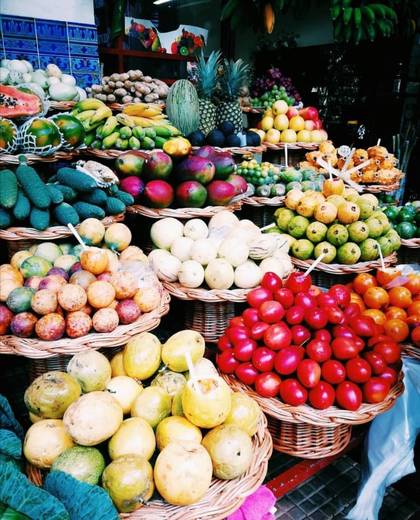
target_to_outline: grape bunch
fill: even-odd
[[[276,84],[271,90],[264,93],[259,97],[251,98],[251,105],[254,107],[258,107],[271,108],[274,103],[279,100],[284,100],[289,106],[293,106],[296,102],[295,98],[288,95],[284,87],[278,87]]]
[[[296,103],[301,102],[301,96],[293,84],[290,78],[282,74],[280,70],[275,67],[271,67],[260,77],[255,80],[252,86],[251,92],[253,97],[261,97],[265,93],[272,90],[276,85],[279,90],[282,86],[288,96],[294,98]]]

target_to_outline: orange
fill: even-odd
[[[391,305],[403,308],[407,308],[411,305],[412,301],[411,293],[409,289],[405,287],[394,287],[389,290],[388,294],[389,298],[389,301]]]
[[[374,276],[368,273],[359,273],[353,281],[353,288],[357,294],[363,295],[366,292],[368,288],[377,286],[377,282]]]
[[[371,317],[374,320],[377,325],[383,325],[386,321],[386,317],[384,313],[380,310],[376,309],[367,309],[362,312],[362,315]]]
[[[418,300],[410,304],[407,310],[409,316],[410,315],[420,314],[420,301]]]
[[[364,302],[368,308],[377,309],[384,307],[389,303],[389,299],[388,294],[386,290],[380,287],[371,287],[364,293],[363,298]]]
[[[411,338],[413,342],[416,346],[420,347],[420,326],[416,326],[418,327],[414,328],[411,334]]]
[[[407,324],[403,320],[399,319],[392,319],[385,322],[384,327],[385,333],[396,342],[402,342],[408,337],[409,333],[409,328]]]
[[[388,307],[385,314],[387,319],[394,319],[396,318],[404,320],[407,318],[407,314],[405,310],[399,307],[393,306],[389,306],[391,307]]]
[[[406,322],[409,327],[413,327],[420,326],[420,314],[415,314],[406,318]]]
[[[419,274],[412,273],[408,275],[408,279],[409,279],[404,285],[404,287],[408,288],[413,295],[418,294],[420,293],[420,274]]]
[[[360,295],[354,292],[352,292],[351,295],[351,303],[355,303],[359,305],[360,309],[360,311],[362,311],[366,309],[366,307]]]
[[[378,282],[381,286],[384,286],[401,274],[401,273],[398,269],[394,268],[387,268],[384,270],[378,270],[376,274],[376,278]]]

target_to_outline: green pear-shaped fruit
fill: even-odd
[[[349,239],[353,242],[359,243],[365,240],[369,237],[369,229],[366,223],[362,221],[356,221],[348,226]]]
[[[348,231],[344,225],[340,224],[333,224],[328,230],[327,235],[327,239],[332,245],[336,246],[340,246],[346,243],[349,237]]]
[[[338,262],[343,264],[350,265],[357,263],[361,255],[361,251],[359,247],[356,243],[352,242],[348,242],[338,248],[337,253],[337,258]]]
[[[317,244],[314,250],[314,257],[317,258],[322,254],[324,254],[324,256],[322,260],[323,263],[331,263],[335,259],[337,252],[337,251],[334,245],[333,245],[328,242],[324,241]]]

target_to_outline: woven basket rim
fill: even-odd
[[[264,413],[274,418],[284,421],[296,423],[307,423],[315,426],[334,427],[340,424],[346,424],[353,425],[364,424],[371,421],[374,417],[386,411],[392,407],[397,399],[404,391],[404,385],[403,381],[404,375],[400,371],[397,383],[392,388],[383,402],[376,404],[369,404],[363,403],[357,411],[349,411],[332,406],[324,410],[317,410],[305,404],[296,407],[282,403],[278,398],[266,398],[262,397],[249,387],[242,383],[232,376],[222,374],[223,379],[236,391],[241,391],[247,394],[258,402]]]
[[[265,197],[255,196],[249,196],[242,199],[243,204],[252,206],[256,207],[271,206],[275,207],[276,206],[282,206],[286,196]]]
[[[120,519],[133,520],[191,520],[222,520],[235,511],[241,506],[246,498],[257,490],[263,482],[267,473],[268,461],[272,453],[273,445],[271,436],[269,432],[266,418],[262,412],[257,432],[252,438],[253,448],[251,465],[243,475],[233,480],[221,480],[213,478],[209,489],[203,499],[196,503],[189,506],[173,506],[160,499],[151,501],[133,513],[120,514]],[[29,479],[38,486],[42,485],[43,476],[40,470],[29,464],[27,464],[27,471]]]
[[[23,153],[25,152],[14,154],[0,153],[0,162],[4,164],[17,165],[19,164],[19,156],[24,155],[29,165],[39,162],[43,163],[48,162],[68,161],[73,159],[79,155],[80,151],[76,149],[74,150],[59,150],[50,155],[46,156],[42,156],[32,153]]]
[[[38,240],[51,240],[64,238],[69,236],[73,236],[71,231],[65,226],[52,226],[43,231],[41,231],[28,227],[12,227],[0,230],[0,239],[7,241]],[[102,224],[106,227],[108,227],[114,223],[121,222],[125,220],[125,213],[112,216],[108,216],[101,220]],[[78,229],[80,224],[75,227]]]
[[[267,149],[274,150],[281,150],[285,149],[286,145],[288,150],[310,150],[312,151],[318,149],[320,143],[307,143],[303,142],[289,143],[282,143],[274,144],[264,141],[263,144]]]
[[[362,187],[362,192],[372,193],[376,193],[391,192],[397,190],[400,186],[400,180],[396,183],[387,185],[383,184],[384,185],[376,184],[360,184],[358,185]]]
[[[413,238],[411,239],[401,239],[401,245],[406,247],[409,248],[420,248],[420,238]]]
[[[229,289],[223,290],[199,288],[188,288],[183,286],[178,282],[173,282],[161,281],[162,284],[168,292],[170,294],[178,299],[185,300],[197,300],[205,303],[228,302],[245,302],[248,293],[254,289]]]
[[[74,101],[54,101],[50,100],[49,103],[49,111],[54,110],[69,110],[73,108],[76,104],[78,102]]]
[[[326,264],[322,262],[318,263],[314,270],[322,271],[327,273],[340,275],[345,274],[354,274],[364,272],[368,272],[375,269],[380,269],[382,266],[380,259],[375,261],[361,262],[352,265],[338,264]],[[291,261],[295,266],[305,270],[310,267],[314,260],[301,260],[291,256]],[[384,265],[387,267],[397,262],[397,253],[395,252],[384,258]]]
[[[262,153],[267,150],[264,142],[262,145],[256,146],[233,147],[216,147],[218,146],[213,147],[215,151],[222,152],[229,152],[233,154],[244,155],[251,153]],[[192,146],[192,150],[197,150],[201,147],[196,146]]]
[[[233,212],[241,209],[242,204],[242,200],[241,200],[227,206],[209,206],[202,208],[165,208],[161,209],[155,208],[151,208],[138,204],[127,207],[128,213],[137,214],[150,218],[157,219],[168,217],[183,219],[200,218],[210,218],[218,213],[222,211],[228,211]]]
[[[401,347],[402,355],[408,357],[413,358],[417,360],[420,360],[420,348],[412,344],[402,344]]]
[[[159,307],[148,313],[143,314],[133,323],[126,325],[119,325],[114,331],[107,333],[90,333],[84,336],[77,338],[65,338],[54,341],[43,341],[38,339],[28,338],[22,338],[12,335],[8,335],[0,336],[0,354],[17,355],[33,359],[48,358],[61,354],[66,355],[72,355],[83,351],[94,350],[118,346],[125,344],[132,336],[155,329],[160,323],[161,317],[165,315],[169,312],[170,295],[167,291],[163,290]]]

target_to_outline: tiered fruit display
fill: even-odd
[[[290,105],[293,105],[301,102],[301,97],[299,93],[293,85],[291,78],[284,76],[279,69],[275,67],[270,67],[263,75],[256,78],[252,85],[251,92],[253,97],[251,106],[268,108],[270,106],[277,100],[282,99]]]
[[[338,149],[329,141],[321,144],[318,151],[308,152],[306,155],[306,161],[300,163],[300,167],[313,167],[325,173],[328,172],[318,164],[317,160],[322,159],[333,167],[340,171],[346,163],[349,170],[364,163],[368,163],[364,167],[356,171],[350,171],[350,179],[354,182],[362,184],[375,184],[390,185],[399,181],[402,177],[402,172],[396,167],[397,161],[396,157],[388,151],[385,147],[377,145],[366,149],[356,149],[354,153],[349,161],[338,153]]]
[[[216,105],[212,102],[218,79],[218,69],[220,65],[221,51],[212,51],[206,61],[203,50],[197,62],[197,73],[198,79],[196,87],[199,100],[199,126],[198,130],[206,137],[210,132],[216,128],[216,114],[217,110]],[[201,146],[204,142],[198,144]]]
[[[420,238],[420,201],[415,201],[402,206],[396,206],[392,205],[388,206],[383,209],[384,214],[388,217],[392,227],[395,229],[402,239]]]
[[[235,132],[235,125],[230,121],[225,121],[206,135],[201,130],[197,130],[188,135],[189,140],[193,146],[201,146],[205,144],[218,147],[243,147],[248,146],[257,147],[261,145],[261,138],[260,134],[253,130],[247,131]]]
[[[166,502],[180,506],[193,504],[201,500],[208,490],[213,477],[225,480],[237,478],[249,468],[252,458],[252,436],[256,433],[262,412],[256,402],[242,393],[233,393],[209,360],[203,358],[205,343],[203,337],[195,331],[183,330],[173,335],[163,345],[154,334],[146,333],[133,337],[120,352],[109,362],[105,356],[95,351],[76,354],[70,361],[66,372],[52,371],[39,376],[25,391],[25,402],[34,424],[27,431],[24,444],[24,455],[29,462],[39,468],[50,471],[47,481],[58,471],[66,472],[76,479],[94,485],[100,483],[109,494],[119,512],[128,513],[139,509],[152,498],[155,488]],[[187,365],[188,356],[192,364]]]
[[[371,194],[359,195],[354,189],[344,187],[342,179],[328,179],[324,181],[322,193],[294,190],[289,191],[285,200],[285,207],[276,210],[275,215],[278,231],[291,235],[291,253],[296,259],[305,260],[323,255],[322,263],[335,263],[351,265],[360,262],[378,260],[381,252],[384,257],[389,256],[400,247],[401,242],[398,233],[392,229],[386,214],[378,209],[379,204],[377,198]]]
[[[265,111],[261,120],[254,131],[258,131],[261,137],[262,141],[272,144],[301,142],[306,143],[320,143],[327,140],[328,136],[326,131],[322,129],[322,122],[319,118],[318,110],[313,107],[307,107],[300,110],[294,107],[290,107],[286,101],[282,100],[274,101],[272,106]]]
[[[0,269],[0,331],[2,335],[9,333],[22,338],[35,337],[45,341],[54,341],[63,337],[78,338],[92,332],[111,332],[120,324],[129,324],[137,320],[141,314],[155,309],[160,304],[160,285],[150,269],[146,257],[138,247],[130,246],[131,232],[125,224],[115,223],[106,229],[98,219],[87,219],[79,226],[79,234],[88,246],[84,248],[67,243],[42,242],[28,250],[18,251],[12,258],[10,264],[3,264]]]
[[[241,177],[235,174],[236,165],[230,153],[216,151],[213,147],[206,146],[197,150],[182,160],[172,160],[170,156],[164,152],[154,151],[147,155],[147,161],[143,153],[127,152],[119,156],[115,163],[116,169],[121,178],[121,189],[125,190],[145,205],[154,208],[166,208],[173,205],[183,208],[201,208],[208,205],[217,206],[228,205],[235,196],[239,195],[247,190],[247,184]]]
[[[127,206],[134,202],[134,198],[129,194],[120,190],[118,186],[118,179],[110,169],[101,164],[94,161],[80,162],[76,169],[68,167],[59,168],[55,176],[55,180],[43,181],[35,169],[27,164],[25,156],[19,156],[20,164],[14,172],[8,169],[0,171],[1,188],[0,197],[0,229],[4,229],[14,225],[23,225],[28,224],[35,229],[43,231],[55,223],[66,226],[70,223],[75,226],[85,219],[91,217],[102,219],[107,215],[116,215],[125,212]]]
[[[236,173],[244,178],[247,182],[256,188],[255,193],[258,196],[270,197],[281,196],[294,189],[298,189],[306,192],[309,190],[321,192],[324,180],[324,176],[313,169],[305,169],[301,170],[290,167],[283,169],[279,166],[266,162],[259,163],[254,159],[250,160],[245,160],[238,165]]]
[[[76,78],[71,75],[63,73],[59,67],[54,64],[49,64],[45,69],[40,69],[34,70],[32,64],[25,60],[16,60],[2,59],[0,63],[0,84],[15,86],[24,90],[32,92],[43,100],[47,96],[53,101],[78,101],[86,98],[86,91],[76,85]],[[0,115],[2,115],[2,104],[0,101]]]
[[[180,131],[169,123],[162,111],[162,107],[157,105],[144,103],[131,103],[125,106],[122,112],[114,116],[110,107],[98,99],[89,98],[76,104],[71,113],[81,122],[86,133],[83,144],[96,149],[116,149],[121,150],[136,149],[152,150],[156,148],[163,148],[166,142],[172,137],[180,135]]]
[[[375,275],[368,273],[362,273],[356,276],[351,285],[352,290],[359,295],[362,300],[361,304],[364,308],[362,314],[371,317],[379,326],[383,327],[384,333],[395,342],[410,342],[419,347],[420,343],[420,273],[415,271],[405,273],[398,268],[390,269],[378,270]]]
[[[136,103],[140,102],[160,104],[164,102],[167,96],[169,88],[163,81],[144,74],[140,69],[135,70],[130,70],[124,73],[114,73],[109,76],[103,76],[101,84],[94,84],[87,89],[89,96],[108,103]]]
[[[224,335],[219,339],[217,364],[222,373],[233,374],[245,384],[254,386],[257,393],[263,397],[278,398],[286,404],[296,406],[307,404],[314,408],[322,410],[334,405],[347,410],[356,411],[363,403],[380,403],[385,399],[391,387],[397,380],[400,358],[400,345],[385,333],[384,327],[376,324],[373,318],[362,314],[359,305],[351,302],[351,289],[343,285],[334,285],[326,293],[311,285],[311,277],[301,273],[292,273],[284,284],[274,273],[266,273],[260,286],[247,295],[249,307],[241,315],[232,319]]]
[[[153,224],[151,230],[151,238],[157,248],[148,255],[150,263],[159,278],[168,282],[180,282],[182,286],[195,289],[204,285],[211,289],[229,289],[235,287],[245,289],[256,287],[266,271],[276,272],[281,278],[285,278],[293,269],[288,253],[288,246],[286,241],[279,240],[275,235],[263,235],[258,227],[249,220],[239,220],[232,212],[222,211],[211,218],[208,225],[201,219],[191,219],[184,224],[173,218],[162,219]]]

